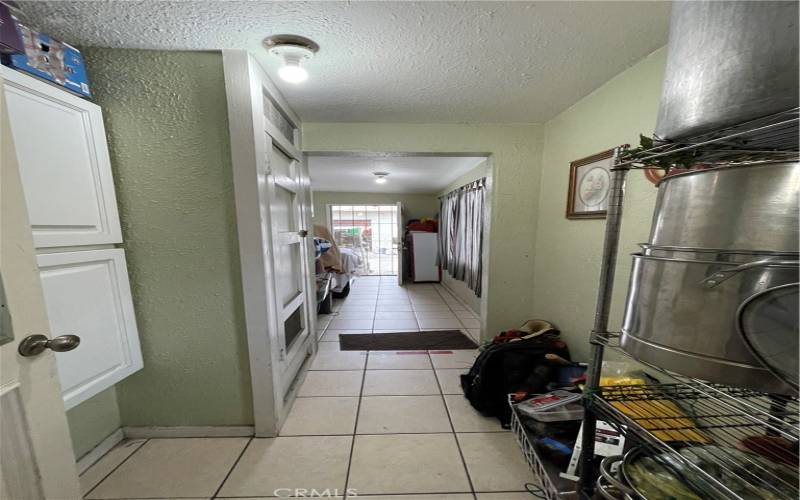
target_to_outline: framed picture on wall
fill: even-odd
[[[611,181],[611,168],[614,149],[610,149],[597,154],[571,162],[570,171],[566,215],[567,219],[601,219],[606,217]]]

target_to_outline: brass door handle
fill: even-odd
[[[76,335],[64,335],[58,336],[52,339],[48,339],[45,335],[38,334],[28,336],[21,341],[18,347],[18,353],[24,357],[29,357],[39,355],[47,349],[57,352],[66,352],[77,348],[81,341],[80,337]]]

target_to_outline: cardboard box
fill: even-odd
[[[0,1],[0,53],[20,53],[24,52],[24,45],[16,26],[15,20],[12,15],[9,7]]]
[[[18,54],[2,55],[2,64],[31,74],[64,87],[69,90],[85,97],[91,96],[84,60],[79,50],[70,45],[52,38],[45,34],[37,32],[14,19],[17,31],[22,39],[24,46],[24,53]]]

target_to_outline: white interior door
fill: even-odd
[[[303,215],[302,171],[300,162],[290,158],[272,142],[268,158],[267,186],[269,193],[272,235],[274,280],[277,315],[277,336],[275,344],[279,349],[279,361],[284,385],[291,382],[307,353],[305,343],[310,331],[308,291],[309,276],[307,239],[309,234]]]
[[[397,208],[396,212],[397,222],[397,233],[396,237],[397,241],[397,269],[398,285],[402,285],[404,281],[404,262],[403,258],[404,254],[404,243],[403,236],[404,230],[402,212],[402,203],[397,201]]]
[[[316,348],[310,333],[315,331],[315,295],[311,239],[300,235],[310,224],[310,182],[299,143],[299,120],[254,58],[243,50],[224,50],[223,55],[233,166],[234,185],[252,390],[255,432],[258,437],[276,436],[294,397],[293,384],[304,360]]]
[[[53,353],[47,350],[36,356],[22,357],[17,351],[21,342],[30,335],[36,334],[49,336],[50,330],[37,268],[32,236],[16,158],[4,96],[0,93],[0,200],[0,226],[2,230],[0,241],[0,278],[3,290],[0,294],[0,497],[6,499],[78,499],[80,495],[76,467]],[[74,353],[64,352],[57,356],[69,356]]]

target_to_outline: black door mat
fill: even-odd
[[[345,351],[362,351],[429,350],[464,349],[473,349],[479,347],[475,342],[459,330],[441,330],[437,331],[355,334],[339,334],[340,350]]]

